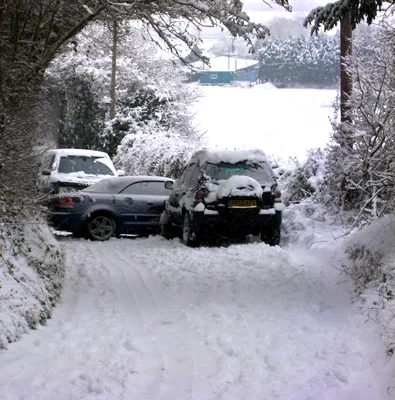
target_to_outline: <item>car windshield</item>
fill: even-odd
[[[264,163],[250,163],[245,161],[233,164],[229,163],[220,163],[216,164],[208,163],[205,169],[206,173],[210,177],[215,180],[224,180],[236,175],[248,176],[254,179],[262,185],[271,185],[275,183],[275,178],[272,169],[268,164]]]
[[[73,173],[82,172],[86,174],[93,175],[110,175],[115,176],[114,172],[106,165],[100,161],[103,157],[78,156],[74,155],[69,155],[67,156],[62,156],[59,163],[58,170],[59,173]]]

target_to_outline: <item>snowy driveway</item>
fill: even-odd
[[[0,355],[0,399],[37,399],[60,400],[66,399],[185,400],[335,400],[387,400],[386,392],[390,379],[379,373],[384,362],[384,349],[379,340],[378,327],[365,322],[350,301],[350,285],[341,281],[337,270],[328,266],[329,251],[272,248],[262,243],[235,245],[229,247],[192,249],[184,247],[176,240],[169,242],[158,236],[147,239],[116,239],[102,243],[67,238],[62,240],[68,261],[68,275],[62,303],[56,309],[48,325],[24,337]]]

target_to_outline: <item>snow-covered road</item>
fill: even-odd
[[[146,239],[114,239],[103,243],[67,238],[60,240],[67,256],[68,269],[63,298],[47,325],[25,336],[0,355],[0,400],[37,399],[60,400],[68,399],[205,400],[375,400],[388,399],[387,390],[392,378],[382,374],[386,351],[380,343],[378,327],[365,321],[350,301],[351,286],[337,270],[328,266],[331,261],[329,247],[319,250],[271,247],[261,243],[189,249],[176,240],[168,242],[159,236]]]

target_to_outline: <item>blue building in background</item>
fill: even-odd
[[[205,85],[227,85],[237,81],[255,83],[258,78],[258,61],[256,60],[231,58],[231,57],[222,56],[210,59],[210,66],[204,65],[200,70],[199,77],[200,84]]]

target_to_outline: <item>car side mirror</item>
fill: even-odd
[[[165,184],[165,188],[169,190],[173,189],[173,181],[166,181]]]
[[[45,176],[50,176],[51,175],[51,171],[49,170],[43,170],[41,174]]]
[[[125,171],[120,169],[121,170],[117,170],[117,174],[119,177],[124,176],[126,175]]]

